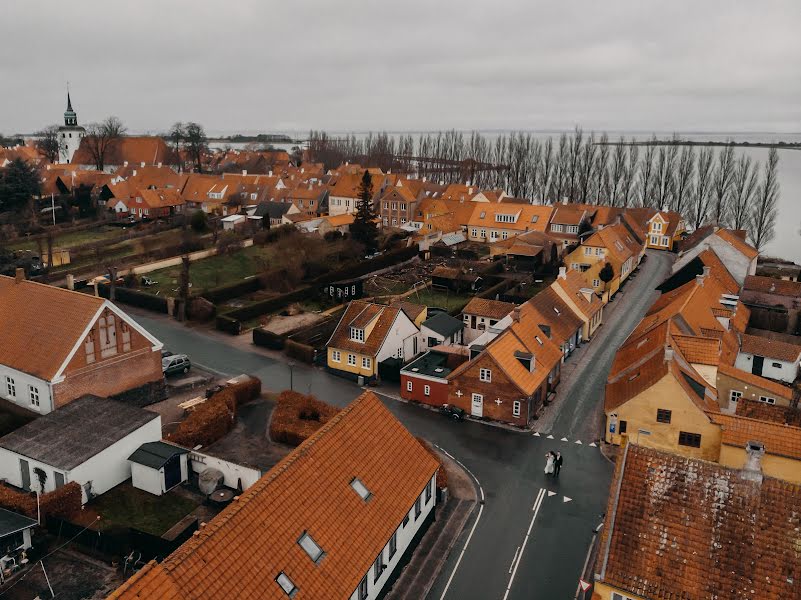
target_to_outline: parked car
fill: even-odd
[[[162,358],[162,369],[165,376],[175,373],[187,373],[191,367],[191,362],[188,356],[184,354],[176,354]]]
[[[449,404],[443,404],[439,409],[441,413],[456,421],[460,421],[464,420],[467,412],[462,409]]]

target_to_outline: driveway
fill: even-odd
[[[613,467],[601,454],[594,440],[599,439],[597,425],[587,426],[598,412],[608,369],[615,352],[645,312],[670,262],[671,256],[651,255],[615,302],[621,307],[611,309],[608,321],[602,328],[604,334],[587,347],[586,363],[560,392],[559,413],[543,433],[519,432],[475,422],[453,422],[433,412],[383,396],[386,405],[414,435],[428,439],[462,462],[477,479],[486,502],[464,530],[440,577],[428,597],[432,599],[495,599],[557,600],[573,598],[594,528],[602,519]],[[245,345],[244,341],[196,330],[157,316],[131,311],[139,322],[175,352],[186,352],[196,363],[218,373],[233,375],[245,372],[261,377],[264,389],[279,390],[290,387],[290,369],[285,359]],[[294,365],[294,389],[315,395],[329,403],[344,407],[362,391],[353,383],[306,365]],[[543,474],[545,452],[560,449],[565,463],[558,481]]]

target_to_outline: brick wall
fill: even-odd
[[[447,381],[437,382],[403,374],[401,374],[401,397],[407,400],[418,402],[432,406],[441,406],[449,402]],[[427,397],[424,392],[427,384],[431,391]],[[410,392],[407,385],[410,381],[412,385],[412,389]]]

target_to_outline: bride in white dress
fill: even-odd
[[[546,455],[546,464],[544,470],[545,474],[554,474],[554,456],[552,452],[548,452]]]

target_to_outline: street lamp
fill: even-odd
[[[294,362],[290,361],[288,365],[290,372],[290,390],[294,392],[293,381],[293,375],[295,364]]]

